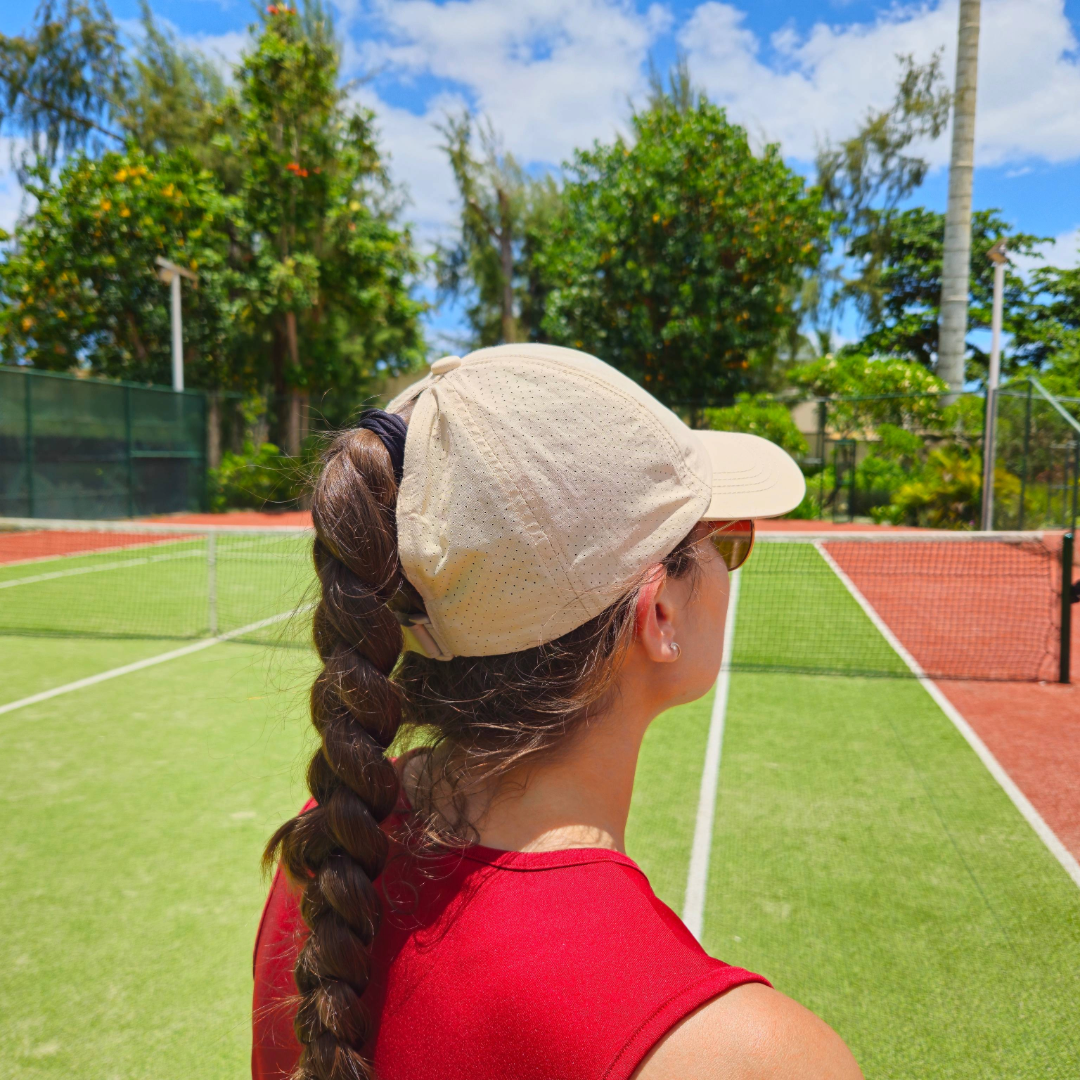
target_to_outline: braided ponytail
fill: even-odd
[[[311,690],[311,716],[322,742],[308,767],[307,782],[318,806],[284,824],[268,842],[266,861],[278,858],[288,877],[302,889],[301,913],[311,932],[294,968],[300,998],[294,1027],[303,1052],[293,1080],[370,1080],[372,1072],[361,1051],[372,1030],[362,999],[369,977],[371,944],[381,915],[374,883],[385,865],[389,843],[379,826],[397,804],[398,778],[385,753],[398,731],[401,718],[400,691],[389,678],[403,650],[402,630],[388,605],[402,585],[394,514],[397,486],[389,454],[377,435],[365,429],[341,433],[329,447],[313,496],[314,561],[322,592],[313,619],[314,644],[323,664]]]

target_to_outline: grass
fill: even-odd
[[[243,1075],[250,1050],[251,949],[265,888],[257,863],[268,832],[301,803],[303,680],[293,650],[276,653],[250,645],[228,644],[0,717],[0,779],[5,827],[0,838],[0,903],[6,915],[0,958],[0,1077],[179,1078],[186,1080]],[[53,662],[63,662],[65,645],[55,642]]]

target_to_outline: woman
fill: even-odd
[[[692,431],[638,386],[590,355],[546,346],[512,345],[439,360],[427,378],[330,445],[314,494],[315,562],[321,587],[313,634],[323,667],[311,690],[312,718],[321,742],[307,773],[313,800],[271,838],[266,857],[280,862],[256,943],[253,1073],[256,1080],[285,1077],[396,1080],[719,1080],[723,1078],[854,1078],[862,1075],[846,1047],[826,1025],[756,975],[709,958],[624,852],[624,835],[639,748],[647,726],[660,712],[706,694],[719,672],[730,573],[750,554],[754,518],[785,513],[800,501],[805,485],[784,451],[755,436]],[[391,745],[414,747],[391,759]]]

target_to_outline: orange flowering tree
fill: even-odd
[[[55,371],[87,366],[96,374],[142,382],[169,383],[171,358],[169,291],[157,278],[156,258],[162,256],[196,271],[200,280],[197,288],[185,287],[183,302],[187,376],[191,386],[234,387],[243,382],[230,353],[234,274],[228,269],[226,223],[235,213],[234,201],[223,195],[212,177],[185,151],[154,158],[132,147],[122,153],[107,153],[95,160],[79,154],[70,159],[53,183],[44,167],[28,180],[27,191],[38,201],[34,212],[19,225],[0,267],[0,357],[7,363],[25,363]]]
[[[755,153],[744,130],[728,121],[723,110],[700,95],[655,95],[651,107],[633,116],[631,137],[578,152],[568,166],[561,211],[537,258],[548,290],[544,330],[551,340],[597,353],[667,402],[694,406],[720,403],[767,386],[780,342],[797,322],[792,300],[801,275],[817,267],[830,216],[820,208],[820,194],[784,163],[775,145]]]

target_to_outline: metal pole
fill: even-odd
[[[177,391],[183,391],[184,386],[182,324],[181,307],[181,282],[179,273],[173,273],[170,281],[171,301],[172,363],[173,389]]]
[[[1069,520],[1069,528],[1076,533],[1077,527],[1077,485],[1080,484],[1080,443],[1075,441],[1072,444],[1072,514]]]
[[[1028,463],[1030,444],[1030,437],[1032,402],[1032,395],[1033,389],[1029,378],[1025,412],[1025,422],[1019,510],[1017,528],[1022,531],[1025,523],[1025,506],[1028,471]]]
[[[35,469],[32,385],[33,376],[29,373],[25,373],[25,464],[27,475],[27,493],[28,517],[36,517],[34,473]]]
[[[976,108],[977,68],[980,25],[980,0],[960,0],[957,55],[948,197],[944,235],[937,372],[955,393],[963,389],[969,285],[971,233],[971,210]]]
[[[1072,588],[1074,534],[1070,531],[1064,534],[1062,540],[1061,567],[1061,614],[1059,656],[1059,682],[1065,684],[1070,683],[1071,669],[1071,613],[1073,600]]]
[[[819,431],[818,436],[820,465],[819,480],[819,497],[818,520],[823,520],[824,490],[826,462],[826,438],[827,416],[827,403],[823,399],[819,404]]]
[[[1003,307],[1003,292],[1006,261],[1003,243],[999,242],[991,249],[989,256],[994,263],[991,348],[986,395],[986,410],[983,453],[984,457],[982,518],[981,527],[985,532],[993,529],[994,471],[996,460],[996,406],[995,397],[1000,379],[1001,339]]]
[[[207,536],[207,564],[208,584],[207,588],[208,604],[208,617],[209,633],[211,637],[216,637],[218,633],[217,576],[216,569],[216,533],[210,532]]]

